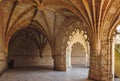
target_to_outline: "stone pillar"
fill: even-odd
[[[89,66],[88,59],[88,54],[85,54],[85,67],[88,67]]]
[[[72,68],[71,61],[71,47],[69,45],[66,49],[66,69],[67,71],[71,69]]]
[[[100,62],[100,56],[98,54],[98,50],[96,49],[92,50],[91,50],[90,54],[91,52],[90,59],[90,66],[89,75],[89,79],[90,79],[94,80],[99,81],[100,77],[99,78],[100,74],[100,64],[99,66]]]
[[[2,74],[7,68],[7,57],[4,55],[7,53],[3,52],[5,51],[0,49],[0,74]]]
[[[89,77],[88,78],[93,80],[100,81],[100,41],[97,34],[94,36],[93,37],[90,42],[90,64]]]
[[[112,81],[113,80],[112,67],[112,40],[110,39],[105,39],[107,40],[102,40],[101,43],[101,62],[100,66],[101,64],[101,68],[100,71],[101,69],[100,74],[101,72],[100,77],[100,81]]]
[[[100,81],[111,81],[113,80],[112,67],[112,40],[110,39],[105,39],[107,40],[102,40],[100,44],[99,45],[99,41],[98,43],[94,41],[91,41],[95,43],[92,43],[90,53],[90,65],[89,78],[93,80]],[[101,47],[99,51],[99,46]]]
[[[57,55],[57,54],[53,56],[54,60],[54,70],[61,71],[67,71],[71,69],[71,52],[67,52],[67,53],[66,55],[66,51],[65,49],[62,53],[61,51],[59,55]],[[56,53],[58,52],[57,50]]]
[[[64,51],[60,49],[60,45],[57,46],[56,44],[53,44],[51,45],[52,49],[52,55],[54,62],[54,70],[59,71],[66,71],[66,54],[65,56],[66,51],[64,49]],[[59,43],[58,42],[58,44],[59,44]]]
[[[65,45],[66,43],[65,44],[63,43],[59,40],[57,40],[53,46],[52,44],[52,53],[54,61],[54,70],[61,71],[69,71],[67,70],[71,69],[71,47]]]
[[[0,17],[0,74],[2,74],[7,68],[7,55],[6,57],[7,53],[6,51],[5,53],[4,46],[4,40],[5,42],[4,37],[4,27],[3,29],[4,25],[3,21],[3,17],[2,13],[3,15],[1,5],[0,7],[1,12]]]
[[[4,37],[2,27],[0,25],[0,74],[2,74],[7,68],[7,53],[4,48]]]
[[[54,70],[59,71],[66,71],[67,70],[66,65],[66,57],[62,55],[56,55],[52,58],[54,58]]]

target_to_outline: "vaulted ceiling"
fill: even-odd
[[[3,0],[0,2],[0,6],[2,7],[1,15],[3,16],[4,29],[6,40],[10,40],[11,36],[17,31],[22,28],[27,27],[34,27],[39,30],[50,40],[54,39],[57,35],[56,34],[62,26],[72,19],[76,19],[82,22],[87,26],[83,28],[87,31],[87,33],[91,34],[91,36],[101,31],[106,30],[110,28],[119,20],[120,20],[119,15],[120,17],[120,0]]]
[[[12,37],[9,43],[9,48],[10,50],[12,43],[13,45],[15,41],[16,43],[16,40],[19,45],[22,39],[23,41],[22,40],[22,44],[24,40],[24,44],[25,43],[29,42],[31,41],[34,45],[36,45],[39,51],[41,59],[43,56],[43,54],[42,56],[45,47],[48,43],[48,41],[46,37],[47,36],[45,36],[40,32],[37,30],[33,28],[31,28],[27,27],[29,28],[24,28],[16,32]],[[26,42],[25,41],[26,39],[28,41]]]

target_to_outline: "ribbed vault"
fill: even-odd
[[[4,21],[8,21],[6,22],[4,27],[6,40],[9,40],[13,33],[22,28],[28,26],[32,26],[36,25],[48,36],[50,40],[53,40],[55,36],[57,29],[59,29],[60,25],[60,23],[64,22],[64,19],[75,15],[79,17],[79,19],[83,21],[83,22],[88,26],[84,28],[91,36],[95,34],[95,33],[99,33],[107,29],[111,28],[118,19],[118,17],[120,13],[120,1],[118,0],[23,0],[10,0],[12,1],[7,0],[3,0],[1,3],[3,10]],[[112,23],[106,28],[106,24],[110,22],[114,22]],[[109,19],[110,19],[109,22],[105,21]],[[6,11],[7,13],[7,14],[5,13]],[[59,27],[58,25],[59,22]]]
[[[80,28],[86,32],[89,38],[90,47],[91,51],[91,57],[90,74],[89,78],[96,80],[103,81],[111,81],[112,73],[111,64],[112,66],[111,57],[111,40],[113,33],[120,22],[120,0],[1,0],[0,3],[0,31],[2,31],[2,35],[0,35],[2,38],[4,42],[1,42],[0,44],[4,43],[3,47],[2,47],[6,54],[7,56],[8,44],[11,38],[15,33],[16,32],[26,27],[35,28],[43,34],[44,34],[44,37],[48,40],[51,45],[53,54],[55,53],[57,54],[54,58],[56,61],[59,57],[60,62],[58,65],[57,60],[56,62],[56,66],[55,67],[60,70],[60,69],[64,70],[63,68],[67,67],[66,66],[63,62],[63,58],[65,53],[65,50],[64,52],[66,46],[62,46],[60,45],[66,44],[68,37],[66,37],[70,31],[72,31],[72,30],[77,27],[71,27],[72,24],[76,22],[80,22]],[[37,41],[41,41],[37,39],[39,34],[34,36]],[[70,30],[69,32],[66,33],[65,34],[66,30]],[[59,65],[60,63],[62,67],[59,67]],[[63,53],[63,56],[57,56],[58,55],[62,55]],[[28,31],[31,32],[31,29]],[[35,42],[38,43],[40,42]]]
[[[27,27],[27,28],[22,29],[16,32],[12,37],[9,42],[9,46],[13,43],[14,43],[15,40],[21,40],[22,38],[25,39],[29,39],[30,40],[38,47],[40,56],[42,59],[43,55],[43,52],[45,47],[49,42],[45,36],[45,35],[33,28],[31,28]]]

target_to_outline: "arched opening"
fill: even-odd
[[[114,47],[113,52],[113,65],[114,69],[113,67],[114,79],[115,81],[119,81],[120,79],[120,26],[119,24],[116,28],[115,32],[113,33],[115,34],[113,38],[114,42],[113,40],[113,49]]]
[[[81,43],[77,42],[76,43],[72,45],[71,59],[71,63],[72,67],[88,67],[88,62],[89,58],[87,53],[86,53],[85,49]]]
[[[42,69],[40,68],[48,69],[52,69],[53,67],[53,60],[51,52],[51,48],[49,43],[46,37],[39,31],[34,28],[28,28],[30,27],[26,28],[25,28],[18,31],[14,34],[10,40],[9,44],[8,53],[8,62],[9,68],[16,68],[23,67],[28,69],[29,68],[37,68]]]
[[[73,69],[77,69],[79,72],[81,70],[85,73],[82,75],[86,75],[83,77],[86,78],[88,77],[88,73],[89,67],[88,69],[89,65],[89,56],[90,58],[89,53],[90,49],[87,35],[83,30],[77,29],[75,28],[71,35],[69,37],[69,41],[67,41],[66,55],[67,67],[69,67],[71,69],[72,68]]]

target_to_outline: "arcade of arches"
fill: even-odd
[[[89,67],[88,79],[99,81],[113,81],[114,77],[114,56],[113,52],[114,46],[114,37],[116,33],[116,29],[120,22],[120,0],[0,0],[0,74],[4,74],[4,73],[8,67],[12,68],[13,67],[18,67],[41,66],[51,66],[54,70],[61,71],[70,71],[73,65],[77,65],[88,68]]]

